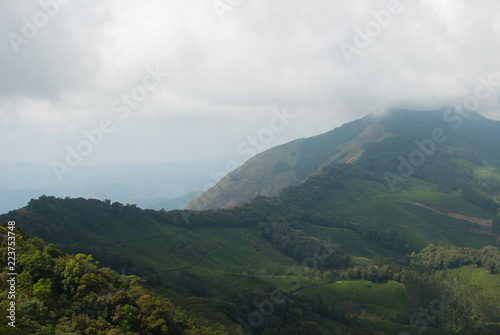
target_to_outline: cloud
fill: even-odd
[[[329,130],[343,123],[363,116],[378,106],[429,108],[452,104],[473,93],[481,78],[493,74],[500,78],[498,55],[500,50],[500,4],[492,0],[469,1],[457,0],[400,2],[403,11],[392,16],[388,24],[347,62],[339,46],[343,43],[353,44],[358,30],[375,20],[374,14],[386,10],[391,2],[362,0],[355,3],[320,0],[309,2],[295,1],[242,1],[220,19],[211,1],[178,2],[154,0],[137,1],[123,0],[75,0],[59,5],[57,12],[27,43],[18,45],[19,52],[15,53],[8,37],[11,32],[23,37],[23,25],[43,10],[38,1],[17,2],[0,0],[2,8],[0,15],[0,104],[1,150],[17,154],[1,157],[5,161],[52,161],[64,156],[64,148],[79,141],[82,130],[97,126],[104,117],[112,119],[117,128],[88,161],[109,163],[141,160],[151,162],[204,159],[213,156],[234,155],[237,144],[266,125],[275,107],[286,106],[300,116],[301,121],[291,125],[271,144],[276,145],[295,138],[310,136]],[[171,74],[123,121],[112,110],[112,102],[142,83],[148,67],[157,67]],[[484,116],[500,119],[496,95],[481,106]],[[29,140],[18,140],[27,137],[37,143],[35,151]],[[45,0],[53,4],[60,0]]]

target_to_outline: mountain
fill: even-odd
[[[0,222],[14,221],[25,231],[70,254],[92,254],[97,261],[121,274],[141,276],[147,285],[165,294],[173,303],[221,333],[288,334],[399,334],[403,333],[450,334],[500,334],[500,197],[499,122],[488,120],[476,113],[462,114],[444,109],[424,112],[394,110],[384,115],[371,115],[314,139],[297,140],[256,157],[277,162],[283,157],[271,153],[296,153],[287,172],[302,181],[286,187],[274,196],[257,196],[242,205],[209,210],[148,210],[107,200],[45,196],[31,200],[27,206],[0,216]],[[86,309],[90,314],[117,310],[104,298],[99,298],[99,310]],[[263,164],[254,171],[242,170],[256,177],[270,167]],[[38,264],[21,254],[20,271],[28,264]],[[90,297],[75,297],[74,303],[87,303]],[[133,311],[141,308],[137,302],[126,308]],[[33,250],[26,254],[39,257],[40,252]],[[329,146],[334,140],[341,144]]]
[[[266,151],[252,158],[242,166],[231,173],[210,189],[203,193],[192,201],[187,208],[199,210],[211,208],[225,208],[244,203],[252,199],[257,195],[270,196],[278,194],[285,188],[291,185],[296,185],[330,161],[334,161],[344,149],[341,145],[353,140],[357,135],[362,133],[372,122],[370,118],[365,118],[347,124],[325,134],[305,139],[299,139]],[[351,157],[338,157],[337,161],[342,162],[348,161]],[[375,130],[373,136],[384,136]]]
[[[297,186],[289,187],[276,197],[258,197],[249,203],[229,209],[198,211],[164,211],[142,210],[136,206],[92,199],[43,197],[31,201],[27,207],[0,216],[0,222],[13,220],[29,233],[41,237],[67,253],[90,254],[103,265],[123,274],[141,275],[147,284],[168,295],[172,302],[218,329],[226,329],[229,333],[282,334],[382,334],[417,333],[425,328],[427,334],[496,333],[500,330],[500,252],[497,247],[500,234],[500,217],[483,198],[493,199],[498,207],[498,197],[471,188],[471,193],[444,191],[437,185],[409,177],[405,190],[390,192],[383,177],[353,164],[340,164],[326,168]],[[97,315],[116,306],[101,297],[98,305],[86,304],[86,313]],[[421,307],[434,306],[428,320],[418,312]],[[30,259],[22,256],[21,269],[25,269]],[[76,296],[74,303],[89,303],[81,296]],[[28,254],[40,257],[34,250]],[[85,284],[83,277],[77,288]],[[131,309],[141,308],[137,302]],[[32,312],[23,310],[23,316]]]
[[[300,139],[271,149],[254,157],[190,203],[187,209],[201,210],[211,208],[225,208],[246,203],[258,195],[270,196],[278,194],[288,186],[297,185],[326,167],[336,164],[358,164],[368,170],[385,175],[389,186],[392,190],[410,176],[418,177],[429,181],[442,181],[443,176],[448,179],[446,166],[452,165],[458,176],[462,165],[472,164],[477,167],[491,168],[500,166],[500,122],[489,120],[474,112],[460,113],[448,107],[437,110],[425,111],[415,111],[392,109],[382,115],[370,115],[344,125],[324,134],[305,139]]]

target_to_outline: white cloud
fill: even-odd
[[[64,154],[64,147],[78,141],[82,129],[96,126],[102,118],[111,118],[118,128],[90,160],[100,162],[185,160],[227,155],[243,139],[260,129],[272,114],[272,106],[286,106],[301,116],[300,123],[292,124],[273,144],[326,131],[343,123],[365,115],[375,106],[383,105],[422,108],[436,107],[457,102],[473,92],[480,77],[499,72],[500,4],[492,0],[469,1],[457,0],[400,2],[404,8],[348,65],[339,49],[340,42],[353,43],[355,26],[362,29],[373,19],[372,12],[387,9],[388,1],[335,2],[323,0],[310,1],[244,1],[220,20],[210,1],[179,2],[154,0],[137,1],[109,0],[70,1],[26,44],[19,45],[19,54],[14,53],[6,36],[9,32],[22,33],[23,17],[31,18],[40,8],[37,0],[18,2],[1,0],[0,33],[4,37],[0,43],[0,125],[2,133],[0,151],[16,155],[3,155],[2,161],[51,161]],[[148,65],[172,74],[125,120],[119,120],[110,107],[112,101],[141,83]],[[485,115],[499,119],[497,99],[493,98],[483,105]],[[30,138],[39,145],[33,146],[21,138]],[[15,138],[4,135],[16,132]]]

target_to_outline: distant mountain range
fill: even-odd
[[[438,110],[420,111],[393,109],[381,115],[369,115],[363,118],[346,124],[322,135],[296,140],[269,150],[254,157],[238,169],[232,172],[213,187],[200,195],[191,202],[187,209],[200,210],[214,208],[226,208],[248,202],[258,195],[270,196],[278,194],[288,186],[297,185],[328,166],[341,163],[356,164],[370,171],[384,175],[390,188],[403,187],[405,179],[411,176],[433,182],[445,181],[452,182],[451,178],[472,178],[471,170],[466,167],[498,168],[500,164],[500,122],[487,119],[474,112],[461,113],[450,108],[443,108]]]
[[[60,197],[78,197],[91,198],[103,200],[107,199],[124,203],[136,204],[142,208],[161,209],[172,209],[183,208],[208,185],[214,185],[217,181],[214,176],[221,175],[220,171],[226,171],[226,166],[229,161],[235,161],[234,157],[207,161],[184,163],[170,163],[151,165],[125,164],[80,166],[71,173],[66,175],[63,184],[58,181],[50,164],[32,164],[24,163],[14,164],[4,163],[0,164],[0,212],[6,212],[13,209],[24,207],[32,198],[36,199],[42,195],[48,195]]]

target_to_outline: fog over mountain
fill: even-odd
[[[498,167],[500,163],[500,122],[488,119],[475,112],[450,106],[438,110],[422,111],[413,111],[398,109],[391,109],[381,113],[373,113],[323,134],[304,139],[299,139],[274,148],[256,156],[224,178],[211,188],[193,200],[187,208],[198,210],[214,208],[226,208],[247,203],[257,196],[271,196],[280,194],[286,187],[299,184],[330,166],[340,164],[359,165],[372,172],[377,172],[387,180],[387,191],[395,191],[408,178],[412,176],[428,181],[437,182],[445,180],[444,175],[460,165],[459,160],[468,160],[468,165],[475,165],[485,168]]]
[[[0,22],[0,150],[0,162],[58,164],[59,169],[74,169],[86,164],[154,164],[205,160],[216,157],[239,156],[244,162],[254,154],[298,138],[316,135],[389,106],[413,109],[431,109],[459,103],[478,92],[478,86],[489,81],[486,90],[481,90],[477,110],[491,119],[500,119],[497,96],[500,78],[498,62],[500,5],[497,1],[368,1],[346,2],[314,1],[306,4],[300,1],[205,1],[197,0],[186,3],[148,0],[137,3],[114,0],[94,1],[1,1]],[[288,124],[272,122],[276,112],[285,109],[294,117]]]

